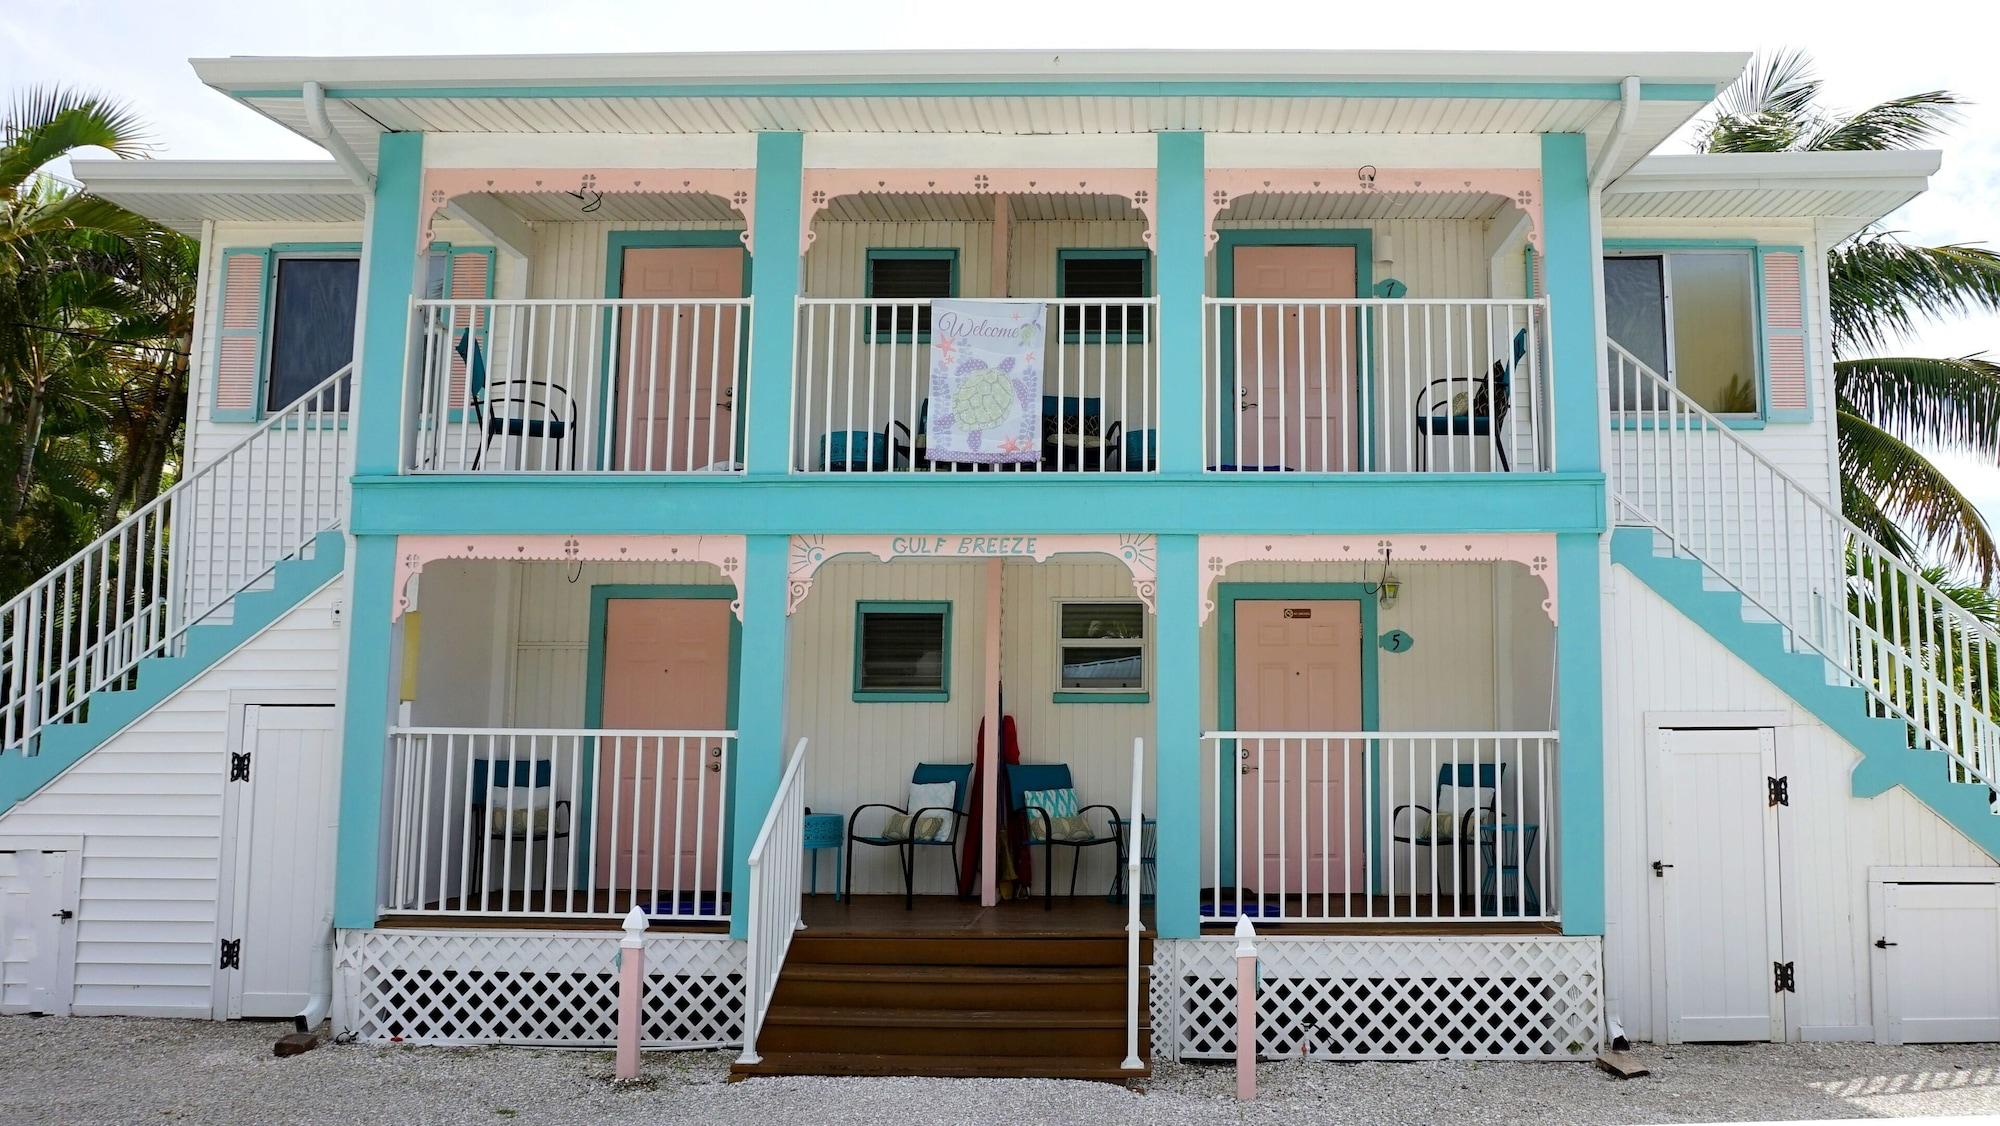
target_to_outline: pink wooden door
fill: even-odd
[[[1364,742],[1316,740],[1245,740],[1239,748],[1242,794],[1241,848],[1257,861],[1259,891],[1283,893],[1364,891]],[[1351,601],[1238,601],[1236,605],[1236,729],[1246,731],[1358,731],[1362,726],[1361,625],[1359,603]]]
[[[621,313],[618,331],[619,381],[611,438],[614,468],[623,470],[682,471],[740,459],[733,415],[741,321],[736,306],[695,305],[666,308],[627,308]],[[629,299],[715,300],[742,296],[743,251],[732,247],[657,247],[624,250],[621,297]]]
[[[716,884],[724,818],[720,740],[608,738],[599,739],[596,826],[598,886],[628,892],[636,888],[643,902],[668,900],[675,891],[713,893]],[[601,710],[602,727],[710,731],[727,728],[730,679],[730,603],[727,599],[613,598],[606,603]]]
[[[1357,468],[1360,454],[1353,425],[1360,344],[1353,309],[1283,305],[1245,312],[1238,343],[1241,386],[1250,402],[1241,404],[1246,414],[1237,463],[1245,465],[1282,465],[1295,470],[1319,472]],[[1239,298],[1275,301],[1356,297],[1356,248],[1341,246],[1243,246],[1234,250],[1235,290]]]

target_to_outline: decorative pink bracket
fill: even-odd
[[[1249,195],[1271,193],[1379,195],[1393,193],[1428,194],[1490,194],[1505,198],[1529,217],[1529,242],[1540,252],[1542,235],[1541,173],[1538,169],[1482,168],[1438,169],[1394,168],[1385,169],[1367,166],[1351,169],[1270,168],[1264,169],[1209,169],[1205,175],[1207,202],[1205,213],[1207,246],[1211,248],[1219,241],[1214,222],[1235,200]]]
[[[1053,555],[1079,553],[1110,555],[1122,561],[1131,574],[1136,595],[1149,610],[1154,610],[1157,585],[1156,540],[1148,534],[1018,535],[970,534],[922,535],[848,535],[792,537],[788,574],[787,615],[795,612],[809,594],[817,572],[827,561],[844,554],[867,554],[887,563],[900,558],[935,559],[1025,558],[1044,563]]]
[[[743,563],[746,542],[742,535],[679,536],[675,535],[610,536],[606,535],[468,535],[406,535],[398,537],[392,621],[400,618],[410,607],[409,582],[431,562],[443,560],[670,563],[679,562],[707,563],[717,568],[735,587],[737,596],[730,605],[739,622],[743,615]]]
[[[1511,562],[1521,564],[1542,582],[1547,596],[1541,606],[1553,625],[1558,624],[1556,546],[1554,535],[1473,533],[1457,535],[1280,535],[1276,536],[1200,535],[1198,548],[1202,571],[1200,583],[1200,621],[1205,624],[1214,610],[1213,586],[1233,564],[1252,562],[1353,563],[1380,565],[1387,550],[1394,564],[1437,562]]]
[[[453,198],[470,194],[528,194],[556,192],[577,196],[583,207],[607,194],[710,194],[725,200],[743,219],[745,228],[740,236],[746,248],[754,249],[755,169],[745,168],[686,169],[474,169],[452,168],[426,171],[423,183],[424,210],[420,229],[419,254],[431,245],[436,218]]]
[[[802,256],[811,248],[813,219],[837,196],[860,194],[1079,194],[1119,196],[1128,200],[1145,218],[1144,242],[1150,247],[1154,239],[1157,175],[1153,168],[1061,169],[808,169],[804,171],[799,248]]]

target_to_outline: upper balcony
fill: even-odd
[[[426,294],[412,303],[402,469],[415,474],[745,475],[753,440],[766,452],[758,463],[800,477],[886,478],[917,474],[1159,475],[1165,450],[1198,448],[1202,475],[1510,474],[1553,470],[1549,302],[1528,295],[1527,215],[1491,186],[1436,195],[1386,183],[1362,196],[1302,188],[1214,193],[1208,219],[1216,234],[1201,296],[1160,297],[1148,192],[1128,185],[1103,192],[809,191],[799,297],[786,309],[754,304],[739,208],[717,194],[633,193],[579,215],[574,193],[513,193],[507,206],[535,222],[513,282]],[[950,409],[934,409],[938,388],[965,375],[946,301],[986,299],[1039,305],[1043,340],[1032,375],[1015,370],[986,387],[1017,423],[989,452]],[[750,371],[772,369],[760,349],[790,347],[782,422],[751,417]],[[1181,340],[1182,355],[1163,350],[1162,336]],[[778,409],[767,389],[758,410]]]

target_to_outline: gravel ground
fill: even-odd
[[[1854,1045],[1720,1046],[1640,1050],[1654,1075],[1625,1082],[1578,1064],[1271,1064],[1264,1067],[1262,1098],[1246,1108],[1233,1099],[1233,1073],[1225,1066],[1166,1065],[1141,1089],[1065,1081],[774,1079],[726,1084],[728,1054],[651,1053],[640,1085],[614,1087],[609,1053],[505,1049],[443,1049],[330,1045],[288,1060],[273,1059],[269,1045],[287,1028],[275,1024],[0,1017],[0,1124],[187,1122],[208,1124],[363,1123],[376,1126],[459,1123],[851,1123],[878,1126],[883,1122],[1156,1124],[1250,1122],[1625,1123],[2000,1114],[2000,1046],[1892,1047]]]

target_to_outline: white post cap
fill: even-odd
[[[1258,956],[1255,944],[1256,932],[1248,916],[1239,916],[1234,933],[1238,943],[1235,953],[1238,958]]]
[[[644,936],[649,924],[648,916],[640,907],[634,906],[622,922],[621,926],[625,934],[625,938],[621,940],[621,947],[636,947],[642,945]]]

